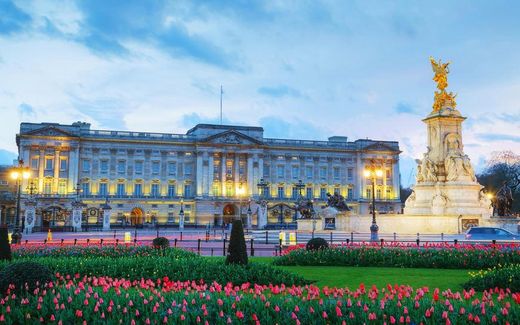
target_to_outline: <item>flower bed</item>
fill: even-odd
[[[517,246],[509,245],[493,245],[489,246],[477,245],[449,245],[441,244],[418,246],[380,246],[373,244],[366,245],[354,245],[336,246],[328,249],[313,251],[307,251],[301,248],[290,249],[287,253],[273,261],[277,265],[293,265],[310,266],[317,265],[340,266],[372,266],[395,267],[424,268],[469,269],[485,269],[499,264],[503,265],[520,263],[520,250]]]
[[[154,323],[219,324],[240,323],[281,324],[394,324],[398,323],[417,324],[462,324],[489,323],[514,324],[520,319],[520,295],[504,290],[500,290],[478,293],[472,290],[460,293],[448,291],[442,292],[425,288],[414,289],[408,286],[377,288],[366,289],[363,285],[355,290],[329,288],[264,285],[246,283],[240,286],[201,283],[192,281],[176,282],[167,279],[131,281],[106,277],[79,277],[57,275],[57,281],[41,289],[37,289],[29,295],[16,295],[9,293],[0,297],[0,321],[8,324],[35,323],[65,324],[98,323],[149,324]]]
[[[12,254],[13,258],[52,257],[80,257],[84,258],[103,257],[117,258],[126,257],[168,256],[174,258],[195,258],[199,255],[182,249],[174,248],[157,249],[151,246],[131,245],[126,244],[118,245],[78,245],[60,245],[38,244],[36,245],[12,245]]]
[[[520,263],[515,265],[510,265],[502,267],[496,267],[486,270],[481,270],[477,272],[469,272],[470,280],[464,284],[464,288],[473,288],[481,290],[498,287],[505,288],[509,288],[514,291],[520,292]]]

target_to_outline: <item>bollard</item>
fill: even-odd
[[[458,243],[458,239],[454,239],[454,245],[457,245]]]
[[[119,239],[117,237],[115,244],[116,242],[116,247],[118,245],[119,241]]]
[[[250,243],[250,256],[254,256],[254,240],[255,239],[251,238]]]
[[[493,246],[494,245],[496,245],[496,241],[494,238],[492,241]]]
[[[380,242],[381,247],[385,246],[384,245],[384,239],[382,238],[381,237]]]
[[[200,255],[201,249],[201,240],[199,237],[198,241],[197,248],[198,255]]]
[[[134,241],[138,240],[137,239],[137,229],[135,229],[134,234]]]
[[[211,255],[213,258],[214,254],[214,250],[215,249],[211,248]]]
[[[209,241],[210,233],[208,230],[206,233],[206,242],[208,242]]]
[[[177,238],[175,238],[174,241],[174,246],[176,249],[177,245]]]
[[[441,241],[444,241],[444,233],[441,233]]]
[[[353,232],[351,232],[351,236],[350,240],[353,244],[354,242],[354,236]]]
[[[27,245],[28,244],[28,240],[25,240],[25,244]]]
[[[180,241],[184,240],[183,239],[183,234],[184,233],[180,232]]]
[[[75,237],[74,242],[74,247],[77,243],[77,239]]]
[[[113,238],[116,239],[116,230],[114,230]]]
[[[393,239],[395,242],[397,237],[395,231],[393,234]]]
[[[88,247],[90,240],[88,237],[86,242],[87,244]]]
[[[266,231],[265,234],[265,243],[267,246],[268,242],[268,231]]]
[[[64,239],[62,237],[61,241],[60,245],[61,244],[62,247],[64,243]]]
[[[136,246],[137,242],[137,238],[134,238],[134,246]]]
[[[44,244],[48,243],[47,242],[47,239],[44,239]]]
[[[334,244],[333,243],[333,234],[331,230],[330,235],[330,245]]]
[[[420,244],[420,239],[418,238],[417,237],[416,242],[417,246],[421,245]]]
[[[282,240],[280,237],[279,242],[279,249],[280,255],[281,257],[282,249]]]
[[[314,239],[314,229],[312,232],[312,239]]]
[[[350,240],[348,237],[346,240],[346,244],[349,245],[350,241]]]
[[[223,243],[223,256],[226,256],[226,238],[224,238]]]
[[[103,238],[101,238],[100,241],[100,246],[103,246]]]
[[[156,234],[157,239],[159,236],[159,230],[157,227]]]

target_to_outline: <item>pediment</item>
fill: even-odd
[[[77,137],[76,135],[53,126],[48,126],[25,133],[27,135],[42,136],[63,137]]]
[[[372,144],[363,148],[364,150],[373,151],[399,151],[395,148],[380,142],[378,142],[373,144]]]
[[[237,131],[231,130],[225,132],[219,133],[208,137],[203,140],[205,142],[215,144],[238,145],[249,145],[256,144],[254,145],[262,144],[262,142],[255,139]]]

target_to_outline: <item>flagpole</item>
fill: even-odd
[[[223,122],[222,104],[223,88],[221,84],[220,93],[220,123],[222,126]]]

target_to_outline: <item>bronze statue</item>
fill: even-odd
[[[511,215],[512,205],[513,201],[513,197],[511,189],[507,186],[507,182],[505,181],[504,180],[503,186],[497,191],[496,195],[495,206],[498,216],[507,216]]]
[[[327,202],[326,207],[331,207],[335,208],[339,211],[350,211],[350,209],[346,203],[344,198],[341,194],[336,193],[332,195],[329,193],[327,193]]]

